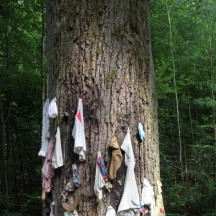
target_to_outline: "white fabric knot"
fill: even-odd
[[[106,216],[116,216],[116,213],[113,207],[111,206],[110,205],[107,209]]]
[[[49,117],[52,118],[56,118],[58,115],[58,111],[56,102],[57,100],[55,97],[51,102],[49,106]]]

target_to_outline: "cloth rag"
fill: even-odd
[[[112,206],[108,206],[106,214],[106,216],[117,216],[116,212]]]
[[[79,159],[80,161],[84,161],[85,160],[86,146],[85,134],[84,125],[83,110],[83,106],[82,99],[79,98],[78,105],[77,113],[76,114],[75,119],[75,123],[72,131],[72,135],[74,139],[74,152],[78,154],[79,154]]]
[[[49,117],[52,118],[56,118],[58,115],[58,111],[56,101],[58,100],[55,98],[50,102],[49,109]]]
[[[162,184],[158,179],[157,181],[157,185],[158,193],[156,197],[156,202],[157,216],[163,216],[165,215],[165,211],[163,202],[162,191],[161,186],[162,188]]]
[[[109,172],[109,179],[112,181],[116,179],[116,174],[121,165],[122,157],[121,151],[116,137],[113,137],[109,143],[107,147],[112,149],[112,156]]]
[[[151,211],[151,215],[154,216],[158,215],[156,213],[155,199],[154,192],[153,188],[149,182],[146,178],[144,178],[142,191],[141,204],[142,206],[146,205],[150,206]]]
[[[62,153],[61,140],[60,129],[61,128],[57,127],[57,131],[55,136],[56,140],[55,148],[54,153],[52,160],[52,163],[55,169],[59,168],[59,167],[63,166],[63,158]]]
[[[139,210],[140,206],[140,203],[138,189],[135,177],[134,169],[135,165],[135,160],[132,146],[131,139],[130,135],[129,128],[128,128],[126,137],[125,138],[122,144],[121,148],[125,153],[125,164],[127,167],[126,175],[123,193],[118,209],[118,213],[129,209],[135,209]]]
[[[73,184],[77,187],[79,187],[81,185],[79,172],[78,171],[77,165],[74,163],[73,165],[72,163],[71,171],[72,169],[72,174]]]
[[[107,181],[108,179],[108,174],[107,167],[105,165],[105,161],[102,155],[100,154],[97,158],[97,162],[99,166],[101,174],[102,174],[104,180]]]
[[[103,187],[105,187],[105,182],[100,170],[99,164],[96,161],[96,166],[95,181],[94,188],[95,194],[100,202],[101,199],[102,201],[103,195]],[[99,150],[97,154],[97,159],[101,156],[101,152]]]
[[[41,148],[38,154],[39,156],[46,157],[47,152],[48,148],[49,140],[50,136],[49,127],[49,99],[47,99],[43,107],[42,125],[42,127]]]
[[[138,125],[138,132],[139,136],[142,141],[145,139],[145,135],[142,124],[139,122]]]
[[[42,168],[43,179],[42,186],[45,191],[46,192],[50,192],[51,188],[52,188],[51,179],[54,175],[54,169],[52,165],[52,159],[54,152],[55,142],[55,138],[51,138],[49,142],[48,150],[45,161]]]

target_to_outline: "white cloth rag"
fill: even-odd
[[[118,212],[130,209],[139,209],[140,205],[139,195],[136,181],[135,176],[134,170],[135,164],[135,160],[132,145],[130,135],[129,128],[128,128],[126,137],[125,138],[121,147],[121,148],[125,153],[125,165],[127,166],[127,170],[126,175],[123,193],[118,209]]]
[[[153,188],[150,184],[146,178],[145,177],[143,183],[142,194],[141,205],[148,205],[155,204],[154,196],[154,192]]]
[[[56,101],[57,101],[55,97],[50,103],[49,108],[49,117],[52,118],[56,118],[58,115],[58,111]]]
[[[153,188],[149,182],[146,178],[144,178],[142,191],[141,204],[142,205],[146,205],[150,206],[151,210],[151,215],[154,216],[158,214],[156,214],[156,210],[155,201],[154,192]]]
[[[50,205],[50,216],[54,216],[53,205],[54,207],[54,202],[51,202]]]
[[[96,161],[96,166],[95,181],[94,188],[95,194],[97,197],[99,201],[103,198],[103,189],[101,188],[105,187],[105,182],[102,175],[100,171],[100,168],[97,162]],[[97,158],[101,156],[101,152],[99,151],[98,150],[97,157]]]
[[[46,157],[46,156],[48,149],[48,145],[50,136],[49,127],[49,99],[47,99],[43,107],[43,111],[42,126],[42,133],[41,148],[38,154],[39,156]]]
[[[64,212],[64,216],[78,216],[78,213],[76,209],[72,212]]]
[[[156,197],[156,202],[157,216],[164,216],[165,214],[164,206],[163,202],[162,191],[161,186],[162,188],[162,184],[158,179],[157,181],[157,185],[158,193]]]
[[[61,142],[60,129],[61,128],[57,127],[57,131],[55,136],[56,138],[56,143],[54,153],[52,160],[53,167],[56,169],[57,168],[63,166],[63,160],[62,151]]]
[[[76,114],[75,119],[75,123],[72,131],[72,135],[74,138],[74,152],[78,154],[79,154],[79,159],[80,161],[84,161],[85,160],[86,146],[85,134],[84,127],[83,109],[82,99],[79,98],[78,105],[77,113]]]
[[[112,206],[108,206],[106,214],[106,216],[116,216],[116,212]]]
[[[140,137],[141,140],[143,141],[145,138],[145,133],[143,129],[143,126],[140,121],[138,124],[138,133]]]
[[[159,195],[161,192],[162,194],[162,188],[161,190],[162,184],[158,179],[157,181],[157,186]]]

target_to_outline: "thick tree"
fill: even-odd
[[[108,143],[114,135],[120,145],[125,137],[128,127],[130,128],[132,144],[136,162],[135,169],[136,179],[140,195],[144,177],[146,177],[156,190],[156,180],[160,180],[159,151],[157,120],[157,108],[153,67],[149,31],[148,10],[148,0],[120,0],[116,1],[98,0],[86,1],[71,0],[57,1],[47,0],[46,4],[47,14],[47,41],[48,63],[48,99],[56,97],[59,112],[59,116],[51,123],[51,133],[53,137],[58,126],[60,126],[64,162],[64,166],[55,170],[52,194],[55,205],[55,215],[63,215],[64,210],[61,205],[61,194],[70,176],[69,171],[72,163],[76,161],[81,177],[81,198],[77,210],[80,215],[104,215],[108,206],[112,205],[116,210],[119,205],[123,190],[126,171],[124,160],[118,172],[110,193],[107,193],[102,203],[98,204],[93,189],[94,185],[96,160],[97,151],[100,150],[109,167],[111,156],[107,148]],[[73,150],[72,130],[79,96],[83,102],[87,150],[85,162],[78,162],[78,158]],[[140,142],[137,136],[137,125],[139,121],[143,124],[146,137],[144,142]]]

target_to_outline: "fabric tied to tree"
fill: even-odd
[[[61,142],[60,129],[61,128],[57,127],[57,131],[55,136],[56,140],[56,143],[53,157],[52,159],[52,163],[55,169],[59,167],[63,166],[63,160],[62,151]]]
[[[108,179],[108,174],[107,167],[105,165],[105,161],[101,154],[99,152],[98,156],[99,155],[97,158],[97,162],[99,166],[100,171],[103,177],[104,181],[107,181]]]
[[[64,216],[78,216],[78,214],[76,210],[72,211],[74,212],[64,212]]]
[[[43,111],[42,124],[42,133],[41,148],[38,154],[39,156],[46,157],[50,135],[49,128],[49,99],[47,99],[43,107]]]
[[[52,118],[56,118],[58,115],[58,111],[56,101],[57,101],[55,97],[50,103],[49,108],[49,117]]]
[[[101,198],[102,200],[103,194],[103,187],[105,187],[105,182],[100,170],[99,164],[97,163],[96,164],[95,182],[94,187],[95,194],[100,202]],[[98,151],[97,156],[97,160],[98,162],[98,158],[101,157],[101,153],[102,152]]]
[[[139,136],[142,141],[145,139],[145,135],[142,124],[139,122],[138,125],[138,132]]]
[[[116,216],[116,212],[112,206],[108,206],[106,214],[106,216]]]
[[[85,134],[84,127],[83,109],[82,99],[79,98],[78,105],[77,113],[76,114],[75,119],[75,123],[72,131],[72,135],[74,139],[74,152],[78,154],[79,154],[79,159],[80,161],[84,161],[85,160],[86,146]]]
[[[72,169],[72,174],[73,184],[77,187],[79,187],[81,185],[79,172],[78,171],[77,166],[74,162],[74,164],[72,164],[71,171]]]
[[[153,188],[150,184],[148,180],[145,178],[144,177],[142,192],[141,205],[145,205],[150,206],[151,211],[151,215],[154,216],[158,214],[156,214],[155,203],[154,192]]]
[[[158,179],[157,182],[158,193],[156,197],[156,202],[157,216],[163,216],[165,215],[164,204],[163,205],[162,191],[161,186],[162,188],[162,184]]]
[[[64,212],[64,216],[75,216],[70,212]]]
[[[135,165],[135,160],[132,145],[130,135],[129,128],[128,128],[126,137],[125,138],[121,147],[121,148],[125,153],[125,165],[127,166],[127,170],[125,180],[124,188],[122,197],[118,208],[118,212],[123,211],[130,209],[135,209],[139,210],[140,206],[139,194],[135,177],[134,169]]]
[[[109,179],[112,181],[116,179],[116,174],[121,165],[122,157],[121,151],[118,143],[116,137],[113,137],[109,143],[107,147],[112,149],[112,156],[109,172]]]
[[[53,202],[51,202],[50,205],[50,216],[54,216],[53,206]]]
[[[143,205],[140,205],[140,212],[143,216],[145,212],[145,209]]]
[[[52,165],[52,159],[54,152],[55,142],[55,138],[51,138],[49,142],[48,150],[44,164],[42,168],[43,179],[42,186],[45,191],[46,192],[50,192],[51,188],[52,188],[51,179],[54,175],[54,169]]]

